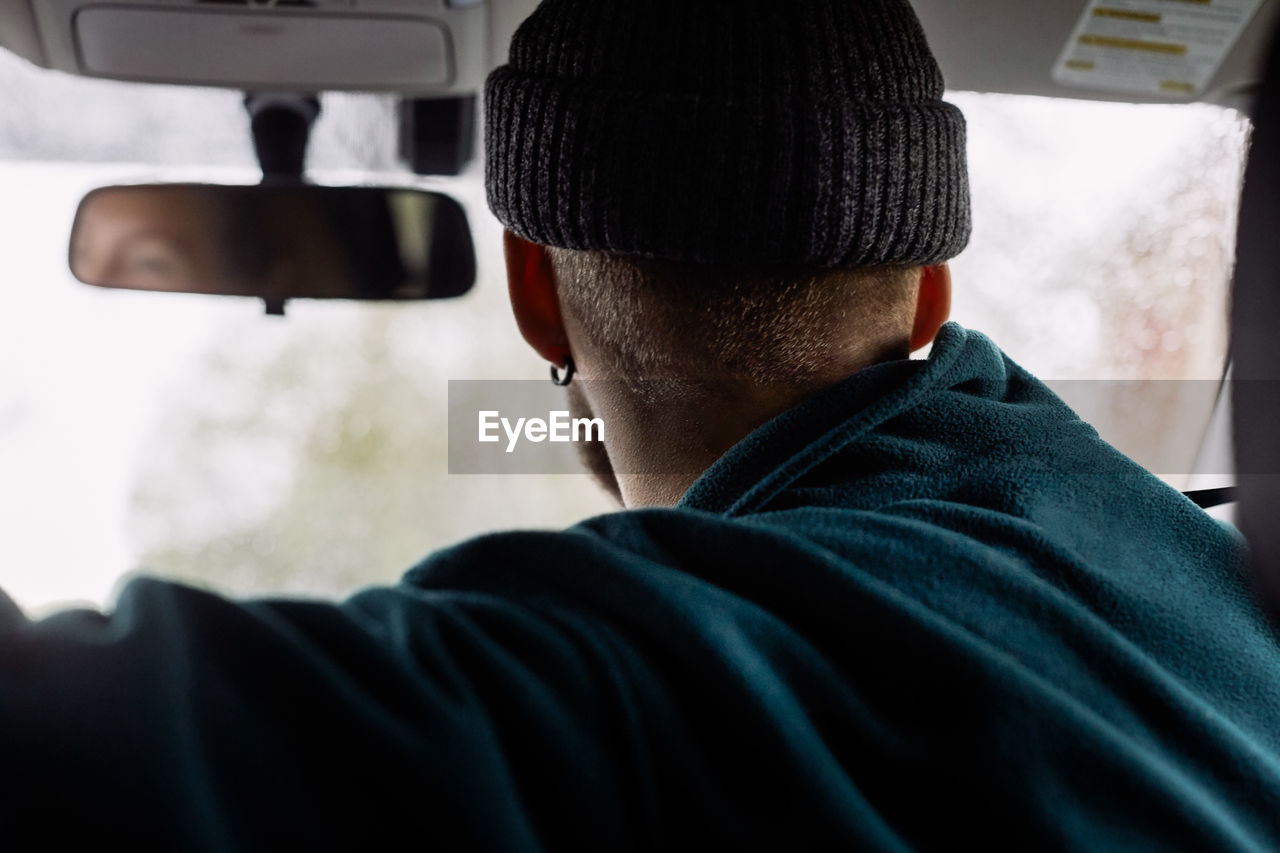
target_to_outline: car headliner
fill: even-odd
[[[1187,97],[1150,97],[1112,94],[1063,86],[1052,81],[1051,69],[1086,5],[1086,0],[979,0],[912,0],[943,70],[949,89],[1133,102],[1185,102]],[[1213,77],[1200,100],[1238,108],[1247,107],[1249,96],[1260,78],[1266,44],[1280,17],[1280,0],[1265,0],[1242,36]],[[50,64],[45,46],[51,38],[65,38],[67,34],[41,33],[30,0],[0,0],[0,45],[44,66]],[[486,64],[491,67],[504,62],[511,35],[522,20],[537,6],[538,0],[488,0],[490,46]],[[432,4],[423,1],[424,12],[429,12]]]

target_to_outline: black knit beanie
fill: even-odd
[[[940,262],[959,254],[971,233],[963,120],[958,109],[942,101],[943,79],[907,0],[545,0],[512,39],[510,63],[493,71],[486,86],[486,178],[489,204],[501,223],[532,242],[566,248],[601,250],[709,264],[827,267]]]

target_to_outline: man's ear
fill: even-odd
[[[545,247],[525,240],[508,230],[504,234],[504,249],[511,305],[519,329],[523,337],[540,356],[557,367],[563,366],[570,352],[558,300],[555,270]]]
[[[946,264],[921,267],[919,292],[909,349],[913,352],[933,342],[940,328],[949,319],[951,304],[951,280],[949,268]]]

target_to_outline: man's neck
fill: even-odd
[[[664,396],[656,401],[644,398],[649,395],[618,393],[604,403],[608,423],[617,424],[607,443],[608,454],[626,507],[674,506],[694,482],[726,452],[753,431],[806,398],[871,365],[908,356],[905,345],[893,345],[859,359],[834,363],[822,375],[804,383],[748,384],[739,382],[709,383],[704,388]]]
[[[629,508],[652,506],[674,506],[693,483],[728,450],[761,425],[792,406],[797,400],[765,394],[743,394],[730,399],[722,397],[666,400],[659,404],[637,404],[634,400],[622,402],[618,419],[628,427],[609,442],[609,452],[625,505]]]

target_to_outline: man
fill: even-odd
[[[902,0],[800,3],[547,0],[522,28],[487,90],[489,198],[505,225],[512,302],[522,333],[568,386],[575,409],[606,420],[606,442],[592,464],[629,508],[561,532],[488,535],[430,556],[394,588],[367,591],[342,604],[230,601],[157,581],[134,581],[111,618],[79,612],[32,625],[14,612],[0,618],[0,825],[43,831],[46,840],[125,839],[209,849],[369,846],[405,838],[449,849],[951,849],[971,843],[1020,849],[1267,849],[1280,845],[1280,649],[1242,579],[1238,537],[1117,453],[983,336],[946,323],[950,283],[946,264],[969,232],[961,117],[940,100],[942,83],[914,16]],[[927,361],[905,357],[932,340]]]

